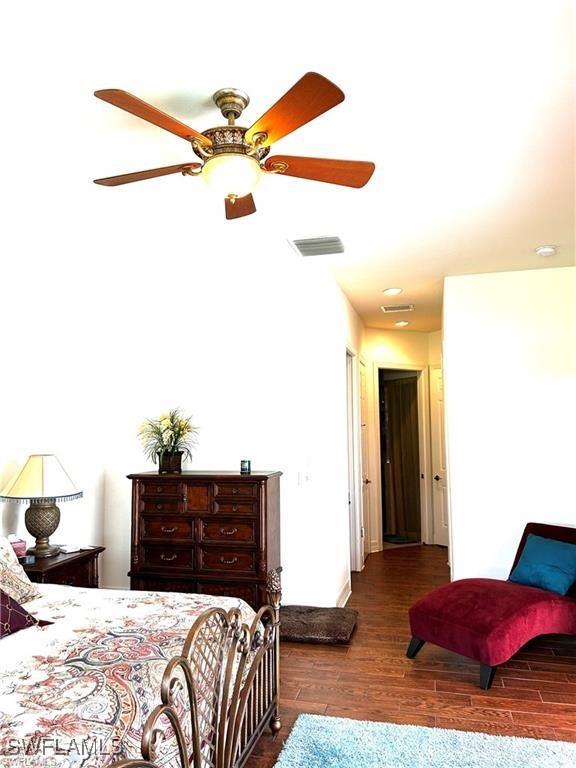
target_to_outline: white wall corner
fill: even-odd
[[[336,603],[337,607],[344,607],[346,604],[352,593],[350,579],[347,579],[340,591],[338,598]]]

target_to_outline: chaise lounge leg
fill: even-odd
[[[483,690],[487,690],[491,687],[497,667],[481,664],[480,667],[480,686]]]
[[[406,656],[409,658],[414,658],[418,653],[421,649],[425,643],[425,641],[420,639],[416,637],[412,637],[406,652]]]

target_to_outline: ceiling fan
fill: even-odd
[[[236,219],[256,212],[252,192],[263,173],[297,177],[357,188],[364,186],[373,174],[375,166],[372,162],[342,160],[282,155],[268,156],[272,144],[343,101],[345,96],[337,86],[320,74],[309,72],[293,85],[270,109],[248,128],[236,125],[236,121],[249,103],[249,95],[235,88],[220,89],[212,97],[228,124],[199,132],[129,93],[118,89],[97,90],[94,95],[190,142],[193,150],[202,162],[190,162],[98,179],[94,182],[106,186],[114,186],[180,172],[186,176],[202,176],[210,187],[225,200],[226,219]]]

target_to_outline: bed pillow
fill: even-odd
[[[520,558],[508,581],[541,588],[565,596],[576,579],[576,544],[570,543],[529,534]]]
[[[40,623],[30,614],[16,601],[0,588],[0,639],[15,633],[21,630]]]
[[[9,541],[4,537],[0,537],[0,589],[7,593],[11,597],[19,604],[24,603],[41,595],[37,588],[30,580],[20,564],[14,551]]]

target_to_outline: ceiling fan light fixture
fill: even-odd
[[[260,180],[262,173],[258,161],[248,155],[233,153],[221,153],[206,160],[202,169],[202,175],[210,192],[221,199],[230,198],[238,198],[247,196],[254,190]]]

